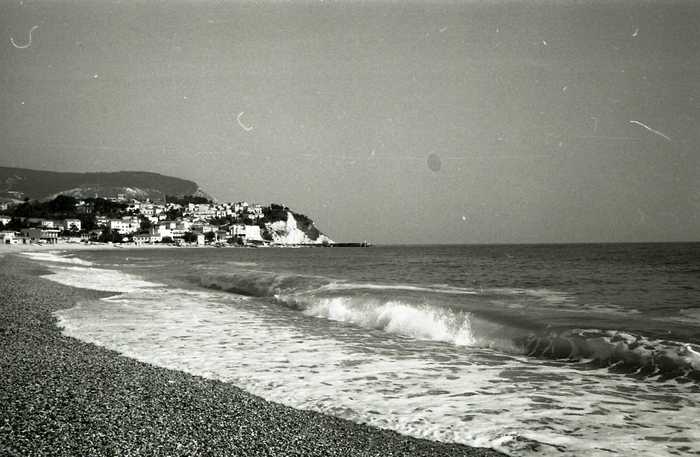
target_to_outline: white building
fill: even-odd
[[[169,237],[171,238],[174,237],[174,232],[178,232],[177,227],[177,221],[161,221],[154,225],[150,230],[150,234],[158,236],[162,238]]]
[[[188,205],[188,209],[191,207],[190,213],[196,217],[204,218],[208,218],[215,217],[216,213],[217,213],[216,209],[214,205],[206,204],[193,204]]]
[[[154,243],[162,241],[162,237],[156,234],[137,234],[132,237],[134,243],[138,245],[149,243]]]
[[[70,231],[80,231],[82,228],[81,221],[78,219],[65,219],[62,224],[62,226],[63,230]]]
[[[237,202],[235,203],[234,204],[234,211],[237,215],[241,213],[249,207],[249,204],[246,202]]]
[[[252,218],[259,218],[257,219],[264,217],[263,210],[263,206],[258,204],[253,205],[248,208],[249,213],[254,217]]]
[[[206,223],[196,223],[191,225],[191,231],[201,233],[215,232],[217,229],[217,227],[213,225]]]
[[[3,215],[0,215],[0,222],[1,224],[6,225],[11,221],[11,217]]]
[[[230,228],[230,233],[233,237],[245,242],[263,241],[261,230],[259,226],[253,225],[235,225]]]
[[[140,226],[140,222],[138,218],[124,217],[120,219],[110,219],[108,225],[110,230],[115,230],[122,235],[126,235],[134,233],[139,230]]]
[[[16,236],[16,233],[12,231],[0,231],[0,244],[17,244],[18,240]]]
[[[153,216],[153,217],[157,216],[165,211],[165,208],[161,205],[154,204],[150,203],[142,203],[139,208],[141,214],[147,216]]]

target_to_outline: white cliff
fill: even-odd
[[[287,211],[287,221],[278,221],[267,224],[267,228],[272,237],[273,244],[288,245],[306,245],[329,244],[334,242],[324,234],[319,234],[316,239],[312,239],[305,231],[298,227],[297,221],[291,211]]]

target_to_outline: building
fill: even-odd
[[[58,242],[59,229],[33,228],[25,228],[20,230],[22,235],[31,242],[54,244]]]
[[[225,230],[217,230],[215,233],[215,237],[214,241],[218,243],[222,243],[227,242],[230,237],[229,231]]]
[[[248,203],[243,201],[244,202],[237,202],[233,203],[233,212],[236,214],[240,214],[247,210],[249,206],[249,204]]]
[[[187,209],[189,213],[198,218],[211,218],[216,216],[217,211],[214,205],[206,204],[188,204]]]
[[[128,235],[137,232],[140,228],[140,222],[138,218],[132,217],[124,217],[120,219],[110,219],[108,224],[109,230],[116,230],[119,234],[124,235]]]
[[[213,225],[206,223],[196,223],[191,225],[191,231],[204,234],[205,233],[211,232],[215,232],[217,229],[217,227]]]
[[[63,230],[68,231],[81,231],[82,227],[81,222],[79,219],[65,219],[62,224],[62,226]]]
[[[16,233],[13,231],[0,231],[0,244],[16,244],[20,241],[17,238]]]
[[[82,233],[81,236],[81,241],[92,241],[96,240],[100,237],[102,233],[102,229],[94,229],[92,230],[91,230],[86,233]]]
[[[160,236],[162,240],[162,238],[170,237],[168,238],[180,237],[184,234],[184,230],[182,228],[178,229],[178,221],[167,221],[161,221],[151,227],[149,234],[156,236]]]
[[[253,225],[233,225],[230,230],[230,235],[234,238],[239,242],[244,244],[248,243],[257,242],[262,242],[263,240],[261,230],[259,226]]]
[[[138,245],[154,243],[162,241],[162,237],[158,235],[150,234],[138,234],[133,236],[133,242]]]
[[[163,206],[150,203],[141,204],[139,210],[142,215],[147,216],[155,217],[164,212],[166,210]]]
[[[2,224],[4,226],[8,224],[12,219],[11,217],[3,215],[0,215],[0,224]]]
[[[264,217],[264,214],[262,205],[256,204],[254,205],[249,207],[248,210],[249,213],[252,219],[260,219]]]
[[[40,222],[42,228],[51,229],[59,229],[61,225],[59,221],[49,219],[45,219]]]
[[[56,221],[44,218],[34,217],[28,217],[26,218],[22,218],[27,224],[39,226],[45,228],[57,228],[58,224]]]
[[[151,229],[150,233],[158,235],[162,237],[173,237],[173,232],[177,230],[177,221],[172,221],[164,220],[166,221],[161,221],[154,225]]]

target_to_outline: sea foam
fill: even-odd
[[[61,255],[55,252],[36,252],[30,251],[22,253],[22,255],[34,260],[42,262],[47,262],[63,264],[68,264],[88,266],[93,264],[91,262],[81,259],[75,257],[71,257],[66,255]]]

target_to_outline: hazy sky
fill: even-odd
[[[145,170],[192,179],[218,199],[285,203],[315,220],[335,240],[423,243],[700,240],[700,2],[396,2],[320,2],[268,3],[209,2],[1,1],[0,8],[0,165],[71,171]]]

